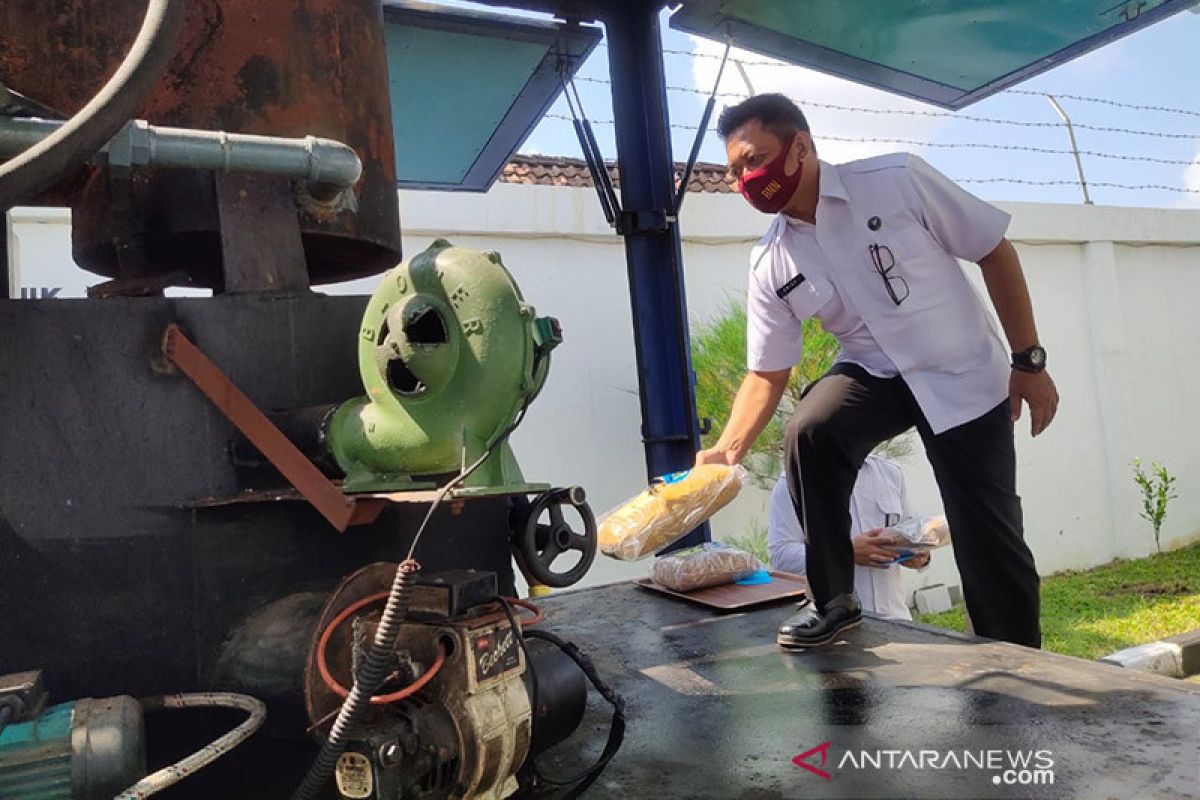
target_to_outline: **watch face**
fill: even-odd
[[[1029,362],[1035,367],[1041,367],[1045,365],[1046,358],[1046,354],[1044,349],[1040,347],[1034,347],[1029,352]]]

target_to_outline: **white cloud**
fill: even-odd
[[[1103,46],[1053,69],[1047,75],[1046,82],[1057,81],[1063,83],[1085,81],[1120,74],[1136,73],[1143,69],[1130,54],[1130,43],[1127,38]]]
[[[935,107],[805,68],[791,65],[775,66],[755,65],[773,59],[734,47],[729,58],[751,63],[744,66],[755,93],[779,92],[792,98],[803,110],[810,123],[821,157],[827,161],[840,162],[901,150],[910,151],[920,149],[909,145],[872,142],[841,142],[826,137],[857,139],[900,139],[929,141],[951,118],[903,114],[869,113],[822,108],[819,104],[826,104],[895,111],[937,111]],[[710,90],[720,63],[718,59],[704,56],[721,55],[725,49],[722,44],[691,36],[693,54],[702,55],[693,59],[693,78],[698,88],[705,91]],[[720,92],[748,95],[749,91],[737,68],[730,62],[722,76]],[[723,98],[727,105],[736,102],[735,97]]]
[[[1192,163],[1183,169],[1182,182],[1182,187],[1200,193],[1200,149],[1198,149]],[[1180,207],[1193,208],[1200,208],[1200,194],[1193,194],[1183,193],[1176,204]]]

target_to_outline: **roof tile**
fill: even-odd
[[[576,187],[592,187],[594,183],[586,163],[581,159],[552,156],[516,154],[505,166],[499,178],[499,182],[520,184]],[[723,193],[735,193],[737,189],[734,181],[730,178],[724,165],[705,162],[696,162],[688,188],[688,192]],[[607,162],[607,170],[615,186],[619,186],[619,177],[615,162]],[[676,181],[680,177],[686,165],[676,162]]]

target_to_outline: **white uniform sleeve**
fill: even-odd
[[[752,371],[777,371],[791,368],[799,362],[802,351],[802,325],[786,302],[778,297],[764,282],[761,276],[768,273],[768,265],[764,263],[749,273],[747,308],[747,368]]]
[[[769,501],[768,540],[769,559],[773,568],[797,574],[806,574],[806,546],[802,529],[798,519],[787,488],[785,479],[781,476],[773,487]]]
[[[1010,215],[973,195],[939,172],[918,156],[909,155],[908,169],[926,227],[947,252],[963,260],[977,262],[992,251],[1000,243],[1007,229]]]

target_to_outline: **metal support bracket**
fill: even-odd
[[[334,528],[343,533],[349,526],[374,522],[387,502],[376,498],[359,498],[345,494],[316,467],[224,373],[188,338],[176,324],[172,323],[166,329],[162,345],[163,353],[169,363],[176,365],[218,409]]]
[[[642,444],[672,443],[676,442],[681,443],[691,443],[692,437],[687,434],[672,434],[668,435],[648,436],[642,436]]]
[[[675,222],[675,217],[665,209],[652,209],[650,210],[619,210],[616,214],[615,226],[618,233],[623,236],[628,236],[665,233],[670,230],[670,224]]]

